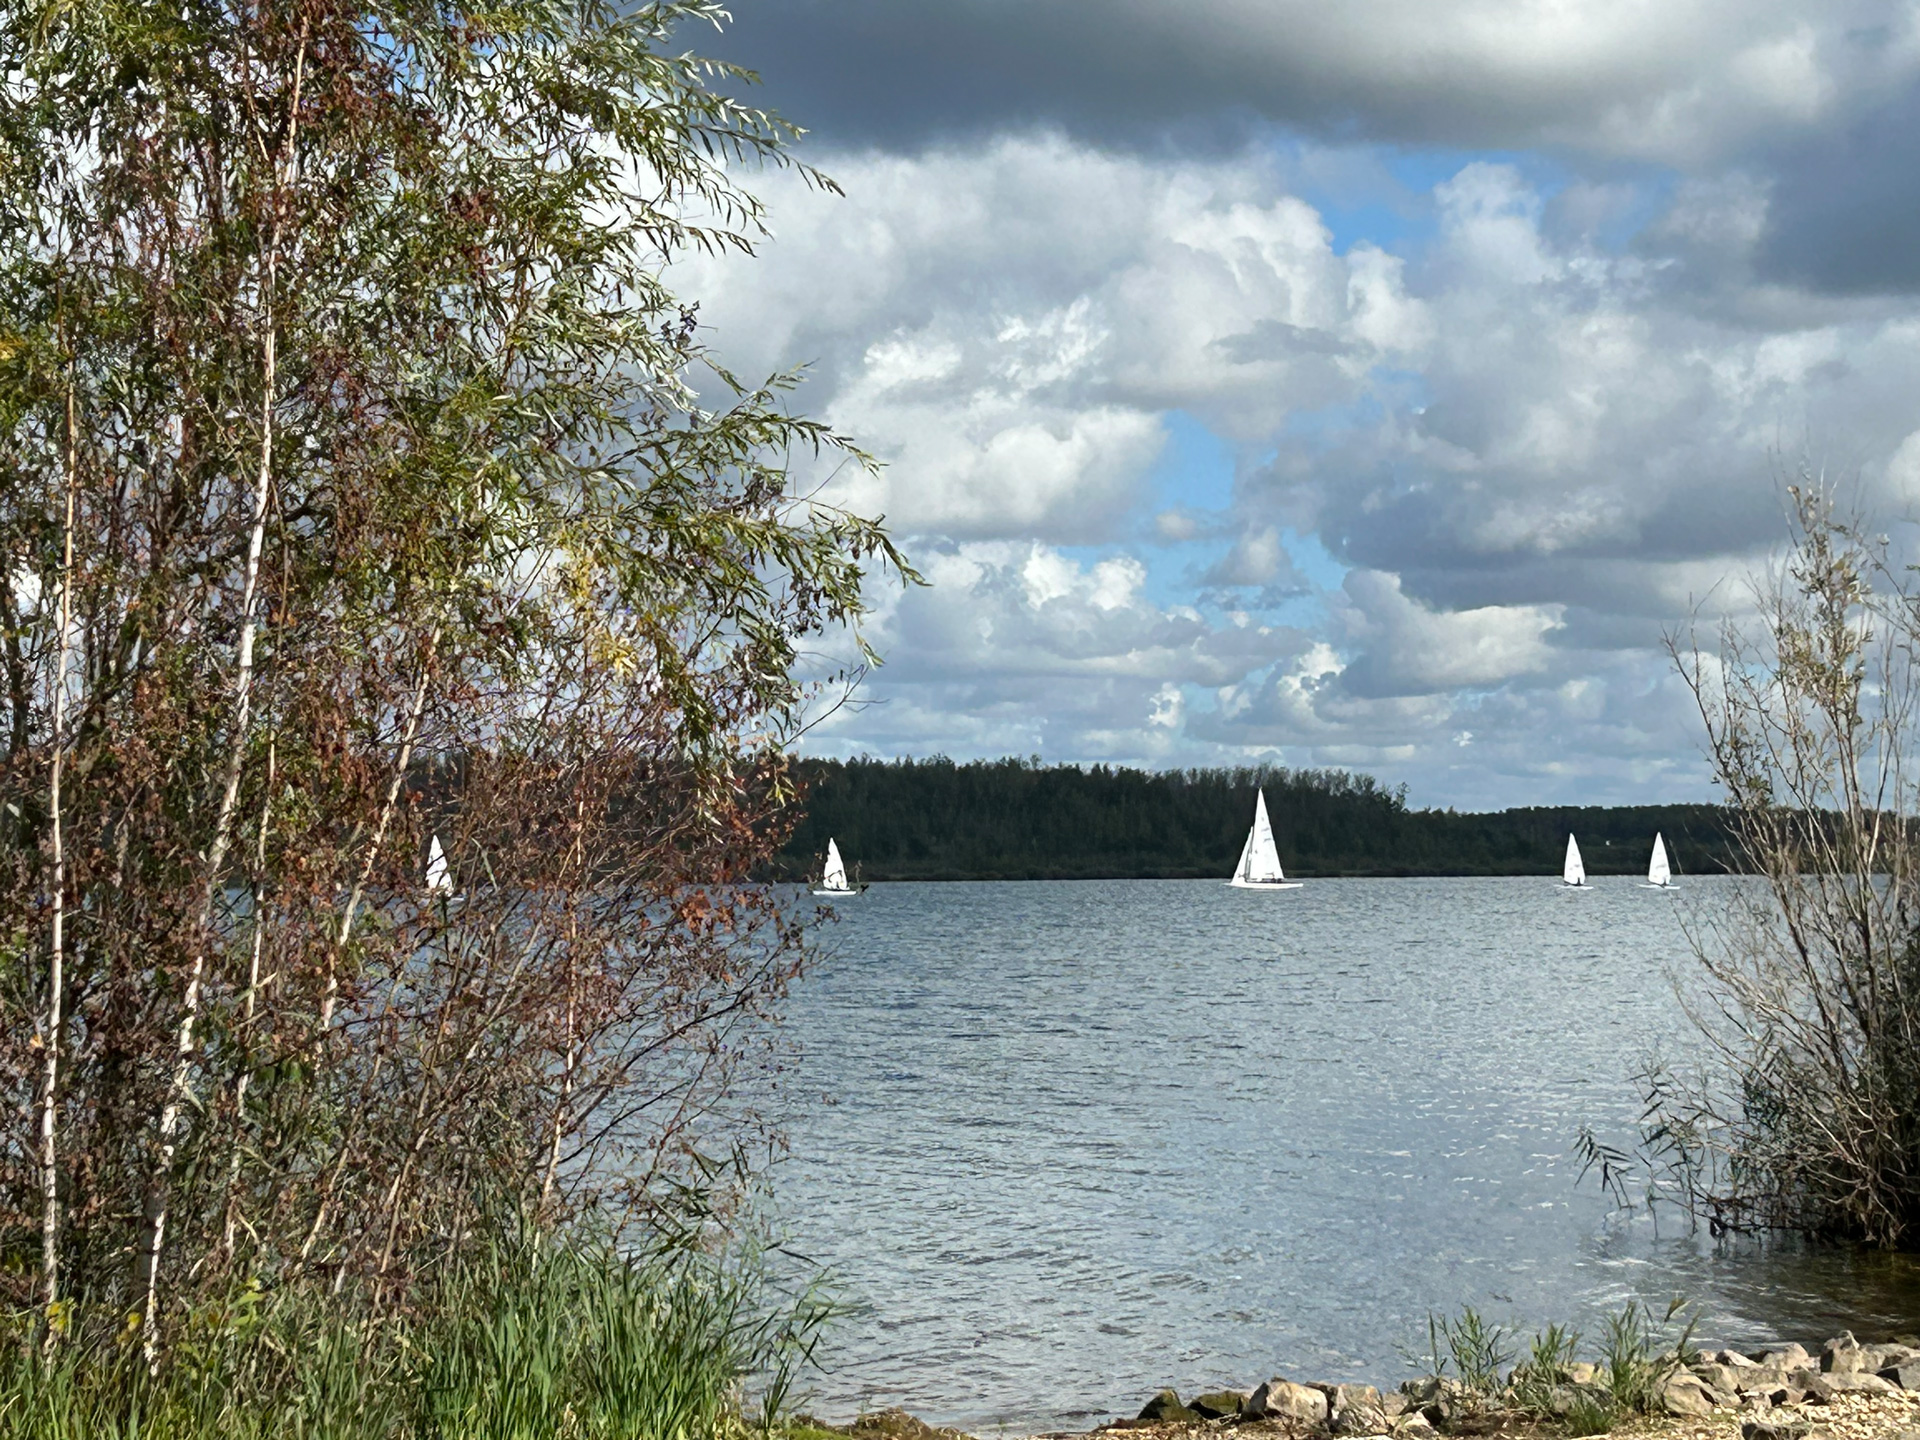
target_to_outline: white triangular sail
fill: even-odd
[[[1586,876],[1582,859],[1575,837],[1569,833],[1568,842],[1563,870],[1563,883],[1570,886],[1585,886]]]
[[[1666,887],[1671,883],[1671,868],[1666,848],[1661,835],[1657,832],[1653,845],[1648,874],[1648,883],[1655,886]]]
[[[439,894],[450,893],[452,889],[449,865],[438,836],[434,834],[430,838],[425,874],[425,884],[429,893]]]
[[[1257,793],[1254,819],[1230,885],[1240,887],[1295,888],[1295,882],[1286,881],[1280,862],[1262,791]]]
[[[827,849],[827,856],[820,889],[825,890],[850,890],[845,866],[835,840],[830,837]]]

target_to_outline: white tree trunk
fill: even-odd
[[[188,971],[175,1047],[175,1063],[158,1122],[158,1152],[146,1202],[146,1235],[141,1267],[143,1272],[142,1349],[150,1371],[159,1365],[158,1280],[168,1214],[168,1183],[181,1129],[183,1107],[190,1098],[201,986],[207,969],[214,914],[232,833],[251,721],[260,565],[272,486],[277,382],[277,325],[275,307],[281,229],[278,211],[284,189],[292,184],[305,55],[304,35],[295,65],[285,143],[276,171],[272,233],[264,256],[261,425],[257,469],[253,488],[234,681],[232,731],[221,798],[209,847],[197,929],[198,943]]]
[[[73,549],[77,482],[77,432],[71,374],[65,404],[63,548],[52,697],[52,753],[49,783],[50,842],[52,870],[51,924],[47,1006],[44,1036],[45,1051],[40,1113],[40,1141],[43,1199],[41,1284],[45,1314],[43,1344],[50,1350],[58,1341],[60,1207],[59,1203],[57,1113],[60,1055],[64,1023],[65,881],[62,786],[67,713],[67,680],[72,654],[71,619]]]

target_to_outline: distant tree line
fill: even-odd
[[[928,760],[796,761],[807,812],[780,856],[781,874],[793,879],[816,873],[829,836],[864,879],[1196,878],[1226,876],[1235,864],[1250,825],[1256,789],[1264,788],[1282,863],[1299,876],[1374,876],[1558,874],[1568,833],[1578,835],[1589,874],[1643,873],[1655,831],[1663,832],[1678,871],[1698,873],[1736,869],[1728,813],[1720,806],[1530,807],[1483,814],[1408,808],[1405,787],[1388,788],[1372,777],[1338,770],[1254,767],[1156,772],[1104,766],[1047,765],[1017,758],[960,763],[938,756]]]

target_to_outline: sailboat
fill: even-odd
[[[1286,880],[1278,856],[1264,799],[1264,790],[1257,791],[1254,820],[1234,874],[1228,883],[1231,887],[1271,890],[1299,888],[1300,883]]]
[[[437,834],[431,834],[430,839],[425,874],[425,885],[429,894],[450,895],[453,889],[449,864]]]
[[[863,884],[850,884],[843,860],[834,839],[830,837],[827,848],[826,861],[821,881],[811,889],[815,895],[831,895],[842,896],[858,894],[867,887]]]
[[[1644,888],[1654,888],[1671,890],[1679,888],[1672,883],[1669,859],[1661,834],[1657,832],[1653,844],[1647,879]]]
[[[1588,888],[1583,861],[1575,837],[1570,833],[1563,868],[1563,885],[1575,888]]]

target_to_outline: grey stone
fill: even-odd
[[[1778,1363],[1783,1370],[1790,1370],[1811,1366],[1815,1358],[1799,1343],[1792,1343],[1787,1345],[1769,1350],[1756,1357],[1762,1365]]]
[[[1741,1440],[1803,1440],[1812,1427],[1809,1422],[1802,1418],[1772,1417],[1745,1420],[1741,1426]]]
[[[1218,1391],[1196,1396],[1187,1405],[1204,1419],[1216,1419],[1239,1415],[1244,1410],[1248,1397],[1240,1391]]]
[[[1714,1363],[1740,1370],[1756,1367],[1757,1362],[1741,1352],[1729,1349],[1723,1349],[1709,1353],[1705,1358]]]
[[[1416,1410],[1402,1416],[1393,1422],[1390,1434],[1398,1440],[1431,1440],[1437,1433],[1432,1425],[1421,1411]]]
[[[1880,1377],[1905,1390],[1920,1390],[1920,1362],[1905,1362],[1888,1366],[1878,1372]]]
[[[1398,1418],[1407,1412],[1411,1404],[1410,1398],[1403,1393],[1397,1391],[1384,1394],[1381,1401],[1383,1411],[1390,1420]]]
[[[1693,1373],[1706,1383],[1710,1389],[1727,1394],[1736,1394],[1747,1383],[1741,1371],[1730,1365],[1709,1361],[1695,1364],[1692,1368]]]
[[[1574,1361],[1566,1366],[1567,1379],[1576,1386],[1594,1383],[1599,1377],[1599,1367],[1594,1363]]]
[[[1329,1415],[1328,1397],[1321,1390],[1276,1377],[1266,1382],[1254,1391],[1247,1404],[1246,1413],[1256,1418],[1276,1418],[1297,1420],[1314,1425],[1325,1424]]]
[[[1861,1371],[1834,1371],[1822,1377],[1835,1393],[1853,1393],[1884,1394],[1897,1393],[1901,1388],[1875,1374]]]
[[[1801,1369],[1794,1372],[1788,1377],[1788,1388],[1801,1390],[1803,1401],[1824,1405],[1830,1404],[1835,1394],[1839,1393],[1830,1381],[1830,1377],[1811,1370]]]
[[[1198,1421],[1203,1417],[1182,1403],[1176,1391],[1167,1388],[1148,1401],[1139,1413],[1138,1419],[1158,1423],[1190,1423]]]
[[[1845,1331],[1826,1342],[1822,1349],[1819,1367],[1824,1374],[1840,1370],[1859,1368],[1859,1361],[1856,1354],[1861,1348],[1859,1342],[1850,1331]]]
[[[1371,1385],[1342,1384],[1331,1387],[1329,1395],[1330,1419],[1336,1433],[1348,1435],[1373,1435],[1386,1431],[1388,1419],[1380,1392]]]
[[[1716,1407],[1714,1397],[1708,1386],[1696,1376],[1686,1371],[1678,1371],[1668,1378],[1660,1392],[1660,1404],[1667,1413],[1678,1416],[1702,1416],[1711,1414]]]

